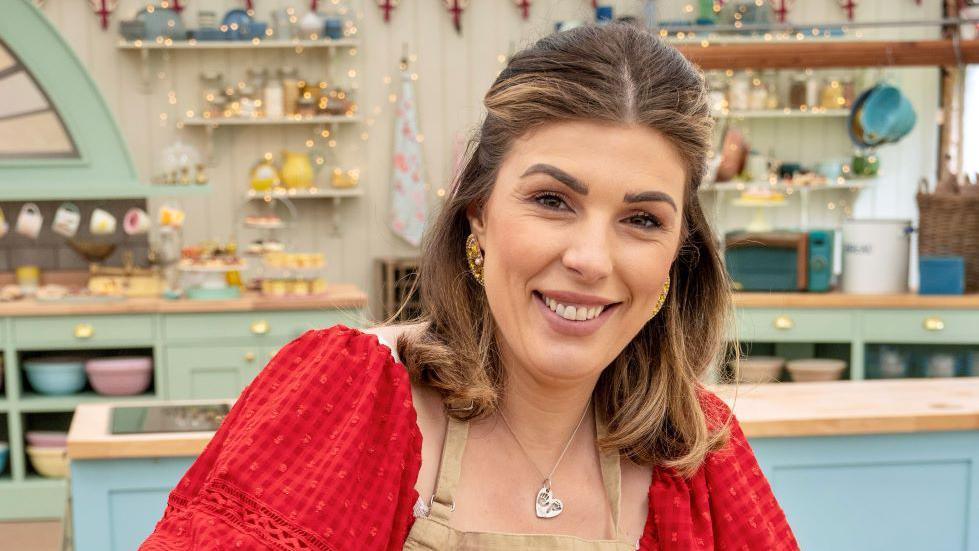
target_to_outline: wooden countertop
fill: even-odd
[[[192,432],[114,435],[109,433],[111,404],[107,403],[80,404],[76,407],[69,431],[67,450],[69,457],[74,460],[85,459],[110,459],[164,457],[193,457],[199,455],[213,436],[213,432]],[[165,405],[207,404],[222,403],[234,404],[234,400],[187,400],[185,401],[166,401]],[[128,402],[119,405],[127,407],[150,405],[160,405],[164,403],[159,401],[147,401],[143,402]]]
[[[962,430],[979,430],[979,378],[957,378],[815,383],[780,383],[761,385],[718,386],[713,389],[732,406],[746,435],[751,438],[923,432]],[[78,405],[71,427],[68,442],[68,454],[73,459],[193,456],[202,452],[212,433],[183,433],[136,435],[108,435],[109,403]],[[185,401],[172,404],[207,403]]]
[[[897,308],[904,309],[979,309],[979,294],[955,295],[923,295],[913,294],[867,295],[848,294],[835,292],[829,293],[756,293],[740,292],[734,294],[734,305],[739,308],[824,308],[857,309]]]
[[[367,295],[353,284],[336,284],[330,286],[326,294],[321,296],[281,298],[265,297],[255,293],[245,293],[241,298],[225,300],[190,300],[186,299],[170,300],[162,298],[138,298],[118,300],[66,301],[38,301],[32,299],[0,303],[0,316],[44,316],[112,314],[182,313],[237,312],[280,310],[310,310],[336,308],[361,308],[367,305]]]
[[[857,381],[842,381],[822,383],[786,383],[727,385],[714,387],[715,392],[731,405],[748,437],[823,436],[853,434],[899,433],[964,430],[979,430],[979,377],[964,378]]]

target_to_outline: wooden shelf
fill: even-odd
[[[286,198],[291,200],[304,199],[338,199],[359,197],[364,194],[363,189],[359,187],[341,189],[331,188],[312,188],[304,190],[298,189],[280,189],[270,192],[262,192],[250,190],[246,193],[246,198],[250,200],[263,200],[267,197],[278,198]]]
[[[116,47],[121,50],[226,50],[249,49],[285,49],[350,48],[359,46],[361,40],[353,38],[331,40],[278,40],[274,39],[262,40],[255,39],[251,40],[223,41],[219,40],[213,41],[179,40],[161,39],[150,41],[120,41]]]
[[[710,43],[706,48],[703,43],[678,45],[677,49],[686,57],[703,69],[760,69],[901,66],[950,66],[979,63],[979,39],[959,41],[956,45],[952,40],[876,41],[798,40],[794,42],[730,43]]]
[[[292,125],[338,124],[359,122],[363,119],[358,115],[352,116],[338,115],[320,115],[308,117],[256,118],[211,118],[197,117],[187,118],[182,121],[185,126],[204,126],[208,127],[231,126],[259,126]]]
[[[50,412],[73,411],[77,405],[84,403],[121,402],[154,400],[158,397],[153,393],[148,393],[132,396],[109,396],[101,395],[91,391],[87,391],[71,395],[57,396],[43,395],[31,392],[24,392],[20,400],[19,409],[24,412]]]
[[[716,118],[739,119],[786,119],[790,118],[794,119],[801,118],[844,118],[848,117],[850,113],[850,109],[825,109],[819,108],[808,110],[791,109],[786,108],[784,109],[736,111],[720,111],[712,113],[712,116]]]
[[[767,181],[707,183],[702,186],[698,191],[711,192],[731,191],[738,192],[754,187],[764,187],[776,190],[790,190],[794,192],[805,191],[832,191],[862,189],[876,184],[877,179],[850,179],[840,183],[836,182],[823,184],[809,185],[792,184],[791,181],[782,180],[773,184]]]

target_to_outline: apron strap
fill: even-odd
[[[430,516],[443,522],[448,523],[450,513],[455,509],[454,494],[460,475],[462,457],[468,437],[469,423],[447,416],[447,425],[435,491],[430,504]]]
[[[600,460],[603,482],[610,504],[616,537],[620,537],[619,519],[621,496],[621,475],[620,454],[615,450],[605,450],[600,452]],[[599,439],[607,435],[607,428],[605,424],[599,417],[597,408],[595,408],[595,418],[596,434]]]

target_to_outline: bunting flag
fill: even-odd
[[[389,22],[391,13],[400,4],[400,0],[376,0],[378,7],[382,10],[385,24]]]
[[[775,10],[775,13],[778,19],[779,23],[785,23],[787,19],[789,8],[788,4],[790,0],[778,0],[778,5]]]
[[[118,4],[118,0],[89,0],[89,4],[95,15],[99,17],[102,30],[107,30],[108,26],[109,18],[116,8]]]
[[[402,83],[400,96],[397,106],[395,120],[394,152],[392,162],[390,226],[393,232],[412,245],[419,246],[428,214],[426,187],[421,147],[418,136],[417,112],[411,78],[407,63],[403,59],[401,77]]]
[[[469,0],[442,0],[446,8],[452,16],[453,24],[455,29],[458,34],[461,34],[461,14],[469,4]]]
[[[529,16],[529,10],[531,6],[531,0],[514,0],[516,7],[520,9],[523,20],[527,20]]]

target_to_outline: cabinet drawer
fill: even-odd
[[[153,316],[120,316],[90,315],[73,317],[51,317],[15,318],[12,323],[14,339],[18,346],[67,346],[84,347],[93,345],[123,343],[150,346],[154,345]]]
[[[355,314],[348,310],[322,310],[316,311],[227,313],[229,314],[189,314],[169,315],[165,317],[165,333],[167,341],[180,340],[208,340],[216,338],[259,339],[263,342],[283,343],[297,337],[307,330],[325,328],[340,323],[353,326]]]
[[[780,342],[790,341],[821,342],[832,342],[849,341],[854,338],[854,322],[852,313],[844,311],[785,310],[775,309],[741,309],[736,312],[737,333],[733,335],[742,341],[757,341]]]
[[[885,310],[887,311],[864,311],[862,324],[863,336],[865,341],[887,343],[902,342],[964,344],[975,344],[979,339],[979,314],[974,311]]]

